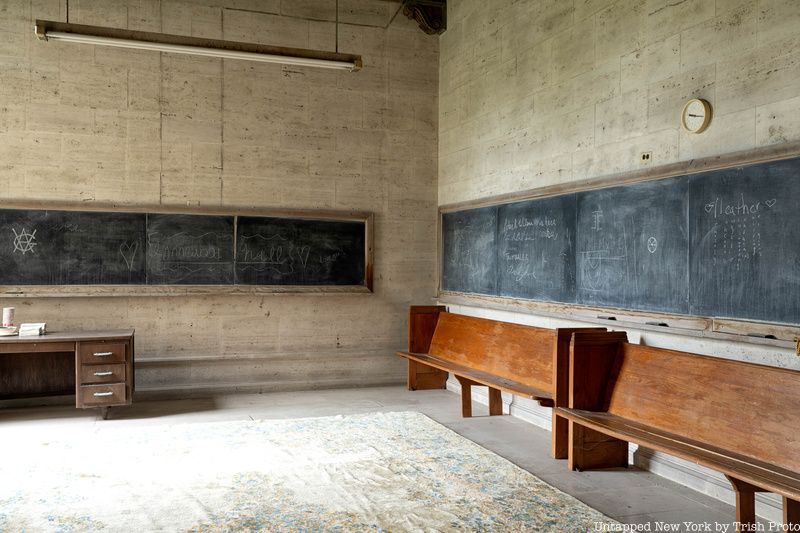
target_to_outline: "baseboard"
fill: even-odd
[[[690,488],[696,491],[724,502],[731,505],[735,505],[735,495],[727,479],[720,473],[674,457],[645,448],[632,446],[632,462],[635,466]],[[782,522],[782,500],[778,495],[770,493],[756,493],[757,515],[766,520],[778,523]]]
[[[196,356],[188,358],[165,357],[137,359],[135,364],[137,397],[174,398],[213,394],[278,392],[335,388],[393,385],[403,383],[405,374],[401,358],[352,351],[332,354],[302,353],[290,353],[237,356]]]
[[[180,385],[137,387],[135,395],[135,400],[183,399],[232,394],[254,394],[318,390],[350,389],[389,386],[395,386],[405,383],[405,378],[391,378],[371,380],[367,382],[362,381],[355,383],[350,380],[343,381],[331,380],[320,380],[312,384],[305,382],[265,382],[209,383],[194,383],[190,385]]]

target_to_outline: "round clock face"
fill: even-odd
[[[710,105],[707,101],[699,99],[692,99],[684,106],[681,118],[683,127],[688,131],[694,133],[699,133],[706,129],[711,120],[711,109]]]

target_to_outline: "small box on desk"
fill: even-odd
[[[46,334],[46,323],[29,323],[25,324],[21,324],[19,327],[19,331],[18,333],[20,337],[29,336],[40,336]]]

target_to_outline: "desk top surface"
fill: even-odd
[[[134,329],[122,329],[118,330],[77,331],[54,332],[39,336],[18,336],[0,337],[0,344],[38,343],[47,342],[67,342],[90,341],[128,339],[134,335]]]

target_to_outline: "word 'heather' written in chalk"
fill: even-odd
[[[760,201],[752,202],[746,201],[743,194],[742,194],[737,202],[729,204],[723,203],[719,197],[712,202],[705,204],[705,213],[712,214],[715,219],[721,216],[730,216],[753,215],[757,214],[764,209],[772,209],[778,201],[774,198],[762,202]]]

